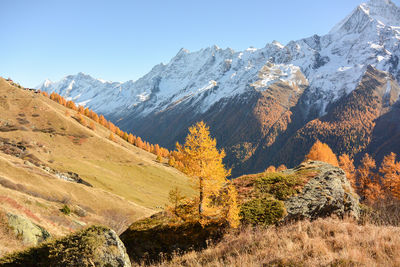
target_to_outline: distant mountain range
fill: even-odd
[[[68,76],[58,82],[46,81],[36,88],[49,92],[53,91],[104,114],[122,129],[143,137],[151,142],[172,148],[176,141],[182,141],[187,132],[187,127],[199,120],[203,120],[211,126],[211,132],[217,139],[218,144],[227,151],[227,165],[233,167],[233,175],[260,171],[271,165],[284,163],[291,166],[301,161],[314,141],[318,139],[329,144],[337,154],[348,153],[357,158],[366,151],[380,159],[389,151],[400,152],[400,128],[400,106],[398,102],[400,74],[400,8],[389,0],[371,0],[356,7],[353,12],[335,26],[328,34],[321,36],[316,35],[283,45],[275,41],[260,49],[250,48],[240,52],[213,46],[193,53],[183,49],[167,64],[156,65],[149,73],[136,81],[118,82],[108,82],[80,73]]]

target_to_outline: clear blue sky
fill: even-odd
[[[236,50],[242,50],[251,46],[259,48],[264,47],[266,43],[276,40],[284,44],[288,42],[316,34],[325,34],[338,22],[351,12],[363,0],[248,0],[244,1],[226,0],[209,0],[195,1],[185,0],[133,1],[111,0],[107,1],[97,0],[0,0],[0,24],[1,28],[0,49],[0,76],[12,78],[27,87],[36,86],[45,79],[58,80],[69,74],[75,74],[80,71],[105,80],[122,81],[139,78],[160,62],[167,63],[182,47],[194,51],[216,44],[223,48],[230,47]]]

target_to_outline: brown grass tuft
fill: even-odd
[[[340,220],[329,218],[310,222],[306,221],[298,222],[288,226],[261,228],[246,228],[237,233],[232,233],[224,237],[223,241],[200,252],[191,252],[181,256],[176,256],[170,261],[165,261],[153,266],[400,266],[400,228],[389,226],[378,226],[370,224],[360,225],[350,220]]]

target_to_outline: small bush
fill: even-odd
[[[71,209],[67,206],[69,205],[64,205],[63,208],[60,209],[60,211],[66,215],[69,215],[71,213]]]
[[[274,224],[285,216],[286,212],[283,201],[278,200],[271,198],[256,198],[245,203],[241,206],[240,215],[243,224],[247,224],[260,225],[258,224],[265,225],[269,225]]]
[[[272,172],[274,173],[267,173],[263,176],[257,179],[256,184],[256,188],[263,194],[269,194],[280,200],[286,200],[292,196],[300,192],[302,188],[306,181],[302,176],[291,174],[287,174]]]

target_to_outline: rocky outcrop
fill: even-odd
[[[284,220],[303,219],[313,219],[335,215],[342,218],[346,215],[351,216],[358,219],[360,214],[359,199],[358,195],[353,190],[342,169],[323,162],[313,161],[309,161],[300,165],[289,172],[301,172],[305,170],[317,170],[318,174],[307,182],[302,189],[301,192],[285,201],[285,206],[287,214]]]
[[[0,259],[0,266],[113,266],[126,267],[131,266],[131,264],[124,245],[114,231],[105,227],[96,226],[92,226],[84,230],[66,237],[41,244],[40,246],[31,248],[21,252],[17,252],[6,256]]]
[[[279,224],[289,221],[301,219],[315,219],[335,215],[341,218],[345,216],[352,216],[357,219],[360,214],[358,196],[353,190],[343,171],[339,168],[323,162],[315,161],[308,161],[293,169],[289,169],[282,172],[263,173],[243,176],[232,181],[238,192],[238,202],[240,206],[240,213],[243,224],[263,225],[274,224]],[[188,221],[174,220],[169,212],[160,212],[148,218],[133,223],[121,236],[131,260],[137,262],[151,262],[167,258],[176,253],[205,248],[209,240],[218,241],[223,235],[226,229],[222,224],[214,223],[203,227],[195,221]]]
[[[233,180],[239,194],[239,201],[241,205],[241,212],[242,222],[246,224],[271,224],[302,219],[308,219],[312,220],[323,217],[335,215],[341,218],[345,216],[351,216],[358,220],[360,213],[359,198],[352,188],[345,175],[344,171],[339,168],[323,162],[315,161],[308,161],[293,169],[289,169],[282,172],[266,172],[254,175],[243,176]]]
[[[26,217],[10,213],[6,213],[7,222],[9,227],[12,229],[16,236],[22,239],[25,245],[37,245],[42,242],[50,238],[50,234],[42,227],[34,223]]]

